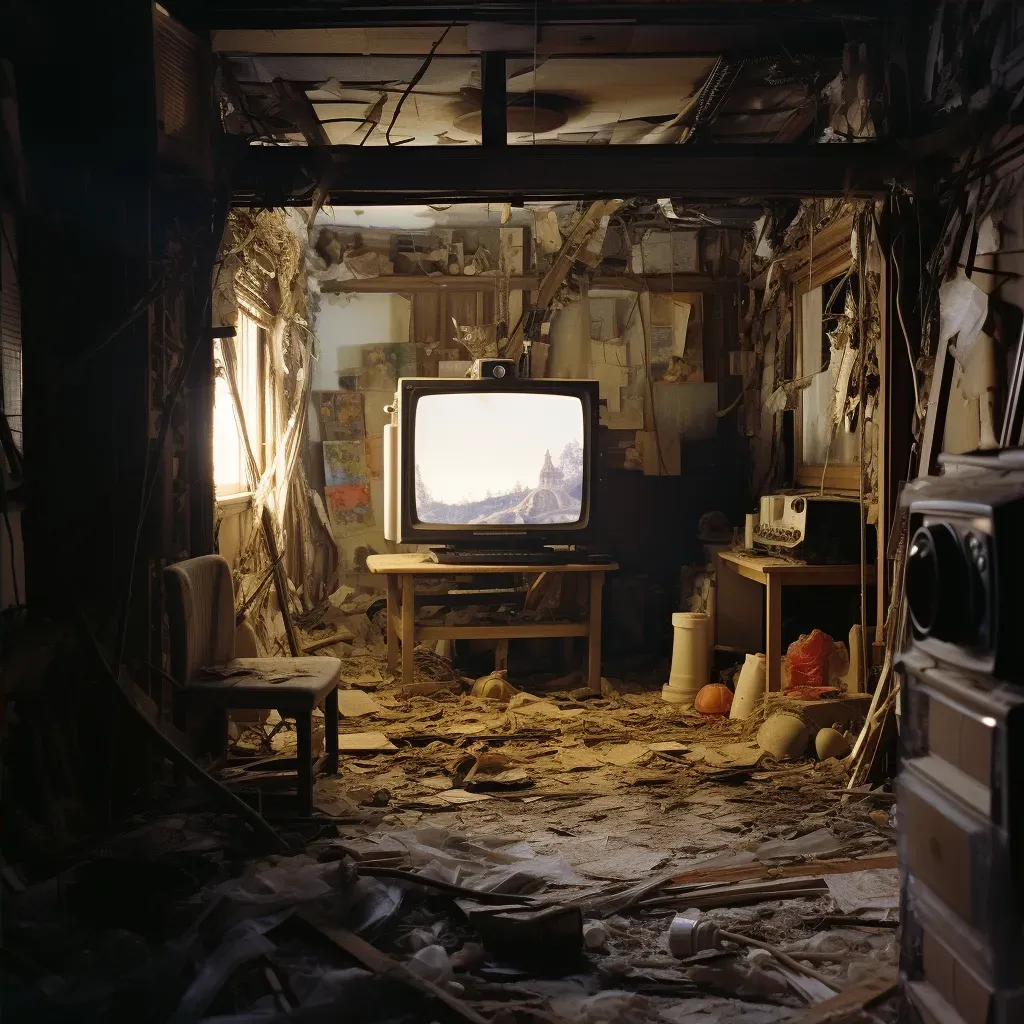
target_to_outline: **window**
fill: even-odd
[[[826,487],[841,489],[857,485],[856,469],[859,459],[859,435],[850,415],[848,392],[855,377],[859,352],[851,343],[856,305],[856,276],[843,275],[800,295],[799,322],[798,376],[812,377],[808,387],[802,392],[799,413],[797,463],[804,482],[819,486],[824,473]]]
[[[20,295],[17,271],[17,254],[14,241],[14,218],[3,212],[0,236],[0,285],[2,292],[0,303],[0,378],[2,385],[0,396],[0,407],[6,416],[17,451],[23,451],[22,410],[22,351]]]
[[[233,347],[237,386],[249,444],[259,472],[264,466],[263,440],[264,430],[264,357],[267,333],[250,315],[240,311],[236,337],[225,342],[216,339],[214,354],[216,367],[213,430],[213,456],[216,497],[221,499],[249,492],[252,488],[248,470],[245,444],[240,431],[226,374],[225,349],[229,346]]]
[[[800,393],[794,426],[795,484],[806,487],[822,487],[831,491],[857,491],[859,484],[859,437],[856,420],[862,412],[850,404],[849,391],[856,386],[859,352],[855,346],[856,318],[859,276],[851,270],[850,240],[852,225],[842,220],[816,235],[813,262],[808,250],[792,274],[794,307],[795,377],[810,382]]]

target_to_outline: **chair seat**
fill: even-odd
[[[197,698],[207,704],[227,708],[310,710],[337,686],[342,662],[334,657],[315,657],[239,658],[222,665],[202,669],[181,693]]]

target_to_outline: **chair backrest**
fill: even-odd
[[[182,561],[163,570],[170,632],[171,673],[180,685],[186,686],[203,667],[222,664],[234,659],[235,614],[232,579],[228,562],[220,555],[206,555]]]

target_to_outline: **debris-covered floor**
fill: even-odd
[[[886,1020],[896,955],[896,870],[888,794],[843,800],[844,770],[838,761],[773,762],[752,742],[757,723],[706,717],[662,701],[659,687],[613,679],[600,696],[573,685],[480,698],[443,658],[418,649],[416,693],[403,692],[386,674],[380,632],[373,622],[348,644],[324,650],[344,655],[341,773],[317,783],[315,820],[287,818],[287,776],[229,769],[221,776],[271,818],[294,852],[267,857],[235,820],[186,806],[177,814],[146,821],[56,880],[31,888],[6,903],[7,1019],[174,1021],[354,1020],[579,1021],[809,1021],[810,1007],[846,991],[851,1009],[841,1020]],[[789,968],[771,953],[726,941],[682,959],[670,952],[667,933],[677,911],[699,910],[724,931],[759,940],[797,957]],[[275,720],[240,727],[236,750],[291,752],[295,734]]]

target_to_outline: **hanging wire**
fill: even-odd
[[[402,94],[397,104],[393,115],[385,134],[388,146],[398,145],[414,140],[414,136],[396,143],[391,142],[391,132],[394,127],[405,101],[425,74],[433,60],[435,53],[448,34],[457,22],[453,21],[442,33],[432,46],[428,54]]]

